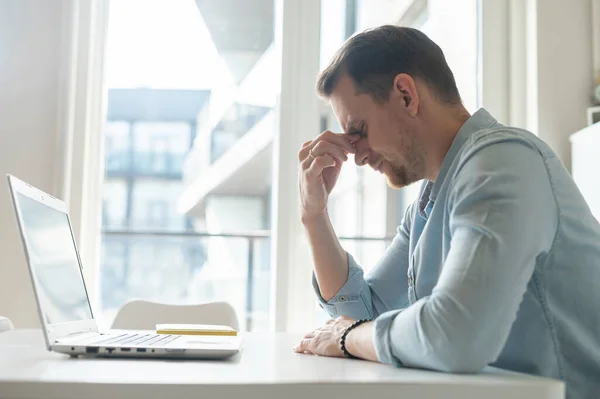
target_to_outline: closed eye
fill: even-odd
[[[360,139],[368,137],[368,135],[365,128],[364,122],[357,128],[353,127],[349,129],[348,135],[356,137],[359,137]]]

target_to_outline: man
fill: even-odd
[[[594,398],[600,391],[600,228],[567,171],[550,148],[531,133],[499,124],[484,108],[470,116],[462,104],[454,79],[440,48],[419,30],[385,25],[349,38],[319,77],[317,87],[320,95],[329,100],[345,134],[327,132],[304,144],[299,153],[302,221],[312,249],[315,268],[314,283],[321,304],[335,320],[305,336],[295,351],[328,356],[347,356],[393,364],[399,367],[415,367],[462,373],[478,372],[487,365],[566,380],[569,398]],[[327,199],[349,154],[353,154],[357,165],[368,165],[384,174],[392,187],[400,188],[424,179],[418,200],[410,206],[393,242],[366,277],[351,255],[343,251],[327,215]]]

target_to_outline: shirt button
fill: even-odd
[[[408,282],[409,286],[412,286],[413,284],[413,279],[412,275],[408,275]]]
[[[340,296],[339,299],[341,301],[345,301],[346,299],[346,297],[344,296]]]

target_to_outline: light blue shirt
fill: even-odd
[[[314,278],[313,282],[321,303],[331,316],[347,315],[356,319],[375,319],[374,343],[380,361],[402,367],[415,367],[462,373],[478,372],[486,365],[565,380],[569,399],[600,398],[600,227],[569,174],[552,150],[532,133],[500,124],[482,108],[468,119],[456,136],[446,156],[436,182],[424,182],[418,200],[410,206],[394,240],[371,271],[366,275],[349,254],[349,275],[346,283],[329,302],[323,301]]]

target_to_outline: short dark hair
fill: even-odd
[[[394,79],[398,74],[405,73],[414,78],[421,78],[432,90],[437,99],[443,103],[457,105],[462,102],[452,73],[439,46],[418,29],[389,25],[386,25],[367,30],[348,39],[333,57],[329,64],[319,75],[317,82],[317,92],[324,98],[329,98],[334,90],[340,78],[347,73],[354,83],[358,93],[371,95],[374,100],[380,103],[388,102]]]

